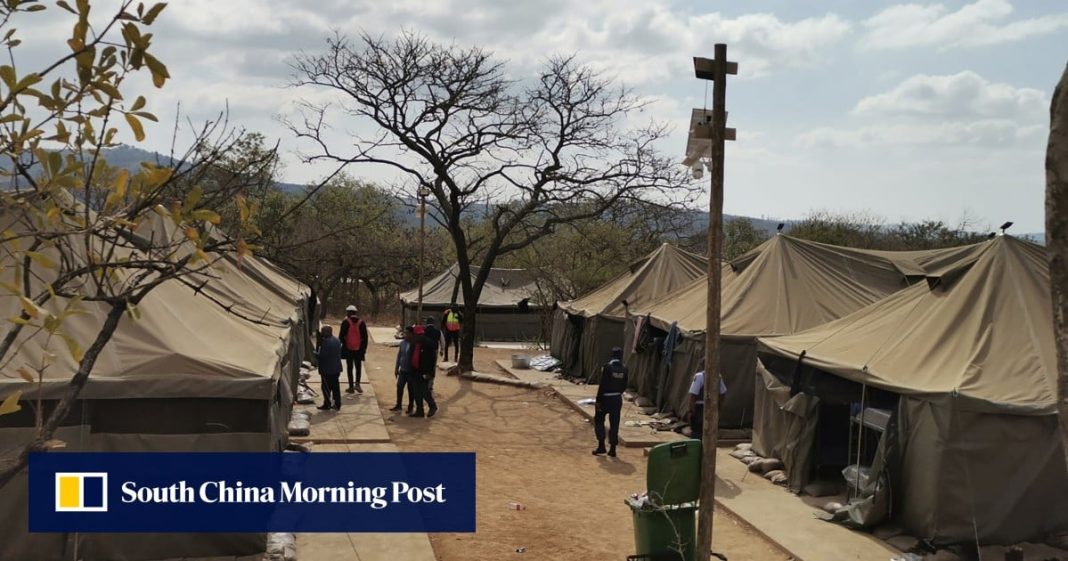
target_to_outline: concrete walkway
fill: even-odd
[[[394,337],[396,333],[396,329],[391,327],[378,327],[368,326],[368,332],[373,342],[381,345],[393,347],[399,346],[399,340]]]
[[[852,531],[840,525],[819,520],[813,516],[815,508],[781,487],[775,485],[758,475],[748,472],[747,465],[728,455],[731,449],[721,448],[717,450],[717,474],[716,489],[717,505],[743,520],[770,540],[791,553],[797,561],[851,560],[874,561],[888,561],[901,553],[867,533]]]
[[[534,369],[512,369],[510,361],[498,360],[496,364],[500,370],[519,380],[535,383],[541,383],[552,388],[557,397],[581,414],[590,422],[594,420],[595,409],[592,404],[582,404],[581,401],[596,398],[597,386],[582,384],[577,384],[558,378],[555,373],[538,371]],[[670,431],[658,431],[646,426],[628,426],[628,422],[633,423],[652,421],[653,417],[646,415],[632,402],[624,400],[621,417],[620,444],[626,447],[648,447],[685,438],[681,435]]]
[[[311,428],[309,437],[292,437],[291,441],[312,443],[312,453],[357,452],[396,452],[400,450],[392,443],[376,399],[373,386],[367,380],[367,376],[383,376],[381,367],[371,368],[369,363],[365,363],[363,394],[344,394],[341,411],[319,411],[313,406],[296,406],[311,413]],[[434,561],[435,557],[429,538],[425,533],[316,533],[312,534],[297,534],[297,556],[299,560],[318,561]],[[316,391],[320,391],[317,372],[308,382]],[[343,378],[343,391],[346,383]]]

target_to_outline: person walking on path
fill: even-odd
[[[431,316],[424,317],[424,334],[429,344],[433,351],[432,358],[433,364],[430,368],[433,375],[436,371],[436,365],[439,352],[443,352],[444,335],[435,325],[435,319]],[[427,392],[432,392],[434,379],[432,375],[427,386]]]
[[[700,440],[703,436],[704,402],[704,363],[702,362],[700,366],[701,370],[694,375],[689,391],[689,399],[690,407],[689,416],[691,431],[691,438]],[[727,392],[727,388],[721,376],[718,376],[719,389],[719,402],[721,406],[723,399]]]
[[[364,360],[369,339],[367,328],[365,322],[359,318],[357,306],[349,305],[346,309],[346,317],[342,322],[340,329],[339,338],[343,344],[343,357],[346,361],[348,384],[347,393],[363,393],[361,385],[362,364]]]
[[[402,403],[405,387],[408,391],[408,399],[407,414],[412,414],[414,410],[413,379],[415,375],[412,365],[412,354],[414,343],[414,330],[412,326],[406,326],[404,330],[404,334],[398,350],[395,369],[396,385],[396,403],[389,411],[402,411]]]
[[[448,307],[442,315],[442,324],[445,328],[444,333],[443,360],[449,361],[449,349],[451,345],[455,350],[454,357],[458,361],[459,357],[460,340],[463,318],[463,314],[457,309],[453,307]]]
[[[324,403],[317,409],[324,410],[334,409],[340,411],[341,405],[340,376],[342,369],[341,357],[342,351],[342,345],[339,339],[334,337],[331,326],[322,326],[320,333],[320,346],[317,353],[318,368],[321,380],[321,388],[323,393]]]
[[[427,334],[426,326],[415,326],[413,330],[413,342],[411,354],[411,361],[413,373],[412,378],[413,382],[411,392],[414,396],[416,409],[414,413],[409,413],[410,417],[433,417],[438,409],[431,390],[435,371],[435,348]],[[428,408],[424,411],[424,401]]]
[[[615,457],[619,430],[623,393],[626,389],[628,370],[622,363],[622,350],[619,346],[611,349],[611,358],[603,367],[596,398],[594,426],[595,435],[598,442],[597,448],[592,451],[593,455],[602,455],[607,452],[608,456]],[[604,423],[607,417],[609,423],[608,438],[609,447],[606,452],[605,445],[606,436]]]

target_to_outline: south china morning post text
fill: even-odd
[[[277,486],[247,486],[243,482],[207,481],[195,486],[184,480],[166,487],[141,486],[137,481],[124,481],[121,486],[122,503],[190,503],[201,502],[206,504],[223,503],[332,503],[365,504],[376,510],[387,508],[392,504],[407,503],[411,504],[432,503],[444,504],[447,500],[444,483],[429,487],[415,487],[404,481],[391,481],[388,486],[359,486],[351,480],[340,486],[309,486],[299,481],[280,481]]]
[[[29,528],[31,532],[471,532],[475,530],[475,460],[474,453],[71,453],[32,454],[29,469]]]

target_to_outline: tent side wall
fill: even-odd
[[[973,543],[977,535],[980,543],[1008,545],[1029,541],[1040,541],[1048,535],[1068,529],[1068,510],[1046,506],[1068,503],[1068,478],[1056,415],[1034,416],[980,413],[963,410],[949,398],[933,401],[905,396],[898,408],[899,439],[903,444],[900,481],[895,509],[903,526],[916,536],[940,543]]]
[[[272,418],[280,407],[276,397],[270,402],[263,400],[209,399],[134,399],[81,401],[54,437],[66,443],[65,451],[116,452],[249,452],[278,451],[286,436],[276,432]],[[245,533],[172,534],[133,533],[123,534],[62,533],[28,534],[28,483],[25,470],[0,491],[0,518],[8,522],[2,539],[6,545],[0,549],[0,561],[21,561],[28,559],[47,561],[63,561],[70,559],[75,547],[84,561],[144,561],[162,559],[253,555],[266,550],[266,535]],[[0,429],[0,442],[29,441],[35,430],[20,413],[3,417],[4,427]]]
[[[611,349],[616,346],[624,348],[624,321],[601,316],[586,318],[579,350],[579,359],[571,372],[572,377],[588,380],[592,383],[599,383],[601,367],[609,360]]]

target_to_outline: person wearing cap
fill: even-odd
[[[591,452],[595,455],[602,455],[606,453],[615,458],[617,445],[623,397],[623,393],[626,389],[628,370],[622,363],[623,354],[621,347],[612,347],[610,360],[603,366],[595,403],[595,410],[594,429],[598,444],[597,448]],[[609,449],[604,448],[606,437],[604,423],[607,416],[609,424],[608,437]]]
[[[363,393],[361,385],[362,364],[364,360],[369,338],[366,324],[358,315],[358,308],[354,305],[349,305],[346,309],[346,317],[342,322],[339,334],[339,338],[342,343],[343,349],[342,355],[346,363],[348,382],[347,393]]]
[[[411,385],[410,394],[414,396],[416,411],[408,413],[410,417],[433,417],[438,409],[436,402],[433,397],[432,384],[434,378],[436,362],[435,347],[427,334],[426,325],[415,325],[413,329],[412,347],[411,356],[413,374],[411,378]],[[424,411],[424,401],[429,408]]]
[[[690,409],[688,414],[691,430],[691,438],[700,440],[703,435],[704,403],[704,379],[705,375],[703,359],[699,366],[701,370],[694,375],[689,391],[689,399]],[[718,384],[719,402],[721,406],[725,395],[727,392],[727,388],[721,376],[718,376]]]
[[[324,402],[318,409],[323,410],[335,409],[340,410],[341,405],[340,376],[342,369],[341,359],[342,345],[338,338],[334,337],[331,326],[323,326],[320,331],[320,345],[316,352],[317,359],[320,376]]]

